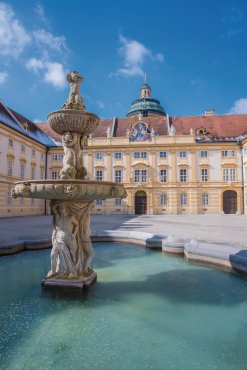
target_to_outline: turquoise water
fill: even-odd
[[[118,243],[101,243],[94,246],[95,251],[94,266],[98,274],[98,283],[85,292],[75,289],[70,292],[63,289],[49,291],[41,289],[40,282],[49,269],[49,251],[24,252],[16,255],[0,258],[0,369],[61,369],[112,370],[173,369],[178,370],[247,369],[247,280],[215,270],[189,264],[179,257],[171,257],[161,253]]]

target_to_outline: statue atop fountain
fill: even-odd
[[[97,276],[91,265],[93,257],[93,250],[90,235],[90,214],[94,200],[121,197],[126,197],[126,192],[122,184],[112,182],[84,180],[87,172],[83,164],[83,145],[85,137],[93,132],[99,124],[99,119],[95,114],[87,112],[82,98],[80,94],[80,86],[83,79],[78,72],[74,71],[66,76],[70,86],[70,90],[68,98],[63,106],[62,110],[51,112],[48,116],[48,121],[52,129],[62,136],[62,143],[64,151],[63,166],[60,172],[60,179],[54,180],[39,180],[23,181],[16,183],[12,191],[13,197],[23,197],[43,199],[50,199],[51,212],[53,216],[53,225],[51,259],[51,268],[43,282],[44,286],[73,286],[82,287],[90,285],[96,280]]]

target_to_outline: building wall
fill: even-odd
[[[247,213],[247,140],[242,142],[243,150],[236,142],[214,143],[196,143],[194,135],[177,135],[173,136],[153,136],[151,142],[129,142],[128,137],[89,138],[85,140],[85,147],[84,164],[88,171],[88,178],[96,180],[96,171],[102,171],[104,181],[115,181],[115,171],[121,171],[122,179],[128,194],[127,198],[122,200],[107,200],[96,203],[93,212],[102,214],[135,214],[135,196],[138,191],[144,191],[147,197],[147,214],[200,214],[209,213],[216,214],[223,213],[223,193],[228,190],[236,191],[237,197],[237,213]],[[20,199],[12,199],[9,194],[14,183],[21,180],[21,166],[25,166],[24,180],[57,177],[62,166],[63,147],[48,148],[0,123],[0,217],[15,216],[45,213],[45,205],[43,200]],[[223,180],[223,170],[236,170],[236,179]],[[146,180],[135,181],[135,170],[146,170]],[[187,181],[180,182],[180,171],[183,169],[187,171]],[[201,176],[202,169],[208,169],[208,181],[202,181]],[[235,156],[229,157],[222,156],[222,151],[235,151]],[[166,170],[167,181],[162,182],[160,176],[160,170]],[[135,158],[135,152],[147,152],[147,157]],[[8,162],[12,162],[12,175],[8,174]],[[207,205],[202,203],[202,196],[209,201]],[[180,157],[180,152],[186,151],[186,157]],[[166,157],[160,158],[160,152],[166,152]],[[122,153],[121,158],[115,158],[115,153]],[[201,156],[201,151],[208,152],[206,157]],[[181,198],[188,201],[181,205]],[[50,211],[47,203],[46,212]],[[25,151],[21,150],[24,144]]]

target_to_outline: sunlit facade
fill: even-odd
[[[102,119],[98,128],[92,135],[84,140],[85,151],[84,164],[88,172],[88,178],[100,181],[114,181],[124,183],[128,195],[126,199],[97,200],[93,213],[106,214],[221,214],[226,213],[238,214],[247,213],[247,115],[217,115],[211,110],[207,110],[204,115],[191,117],[169,117],[158,100],[151,98],[151,90],[146,81],[141,89],[140,98],[134,101],[129,110],[126,118]],[[8,216],[34,214],[42,214],[49,212],[49,206],[42,200],[20,199],[12,199],[10,191],[13,183],[25,179],[59,179],[59,172],[62,166],[63,151],[60,143],[61,138],[51,130],[47,124],[35,124],[1,104],[0,121],[0,152],[1,166],[0,181],[1,185],[0,198],[0,216]]]

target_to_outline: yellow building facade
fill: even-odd
[[[140,98],[133,102],[126,118],[102,119],[98,128],[93,135],[84,139],[84,164],[88,172],[87,178],[102,181],[114,181],[124,183],[128,195],[126,199],[97,200],[93,212],[98,214],[247,214],[247,134],[247,115],[232,115],[218,116],[208,109],[203,116],[187,117],[168,117],[158,100],[151,98],[151,90],[146,81],[141,89]],[[49,205],[42,200],[21,199],[11,199],[11,189],[14,183],[22,180],[43,179],[59,179],[59,172],[62,167],[63,151],[59,137],[45,124],[36,124],[7,107],[1,101],[0,108],[0,216],[2,217],[49,213]]]

